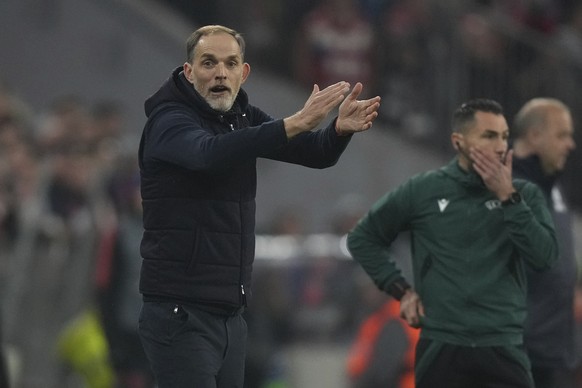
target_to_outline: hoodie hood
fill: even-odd
[[[221,112],[214,110],[194,88],[192,84],[185,78],[182,67],[177,67],[171,75],[155,93],[145,101],[144,105],[146,116],[149,117],[155,109],[162,105],[170,103],[176,103],[186,105],[194,109],[201,115],[207,117],[214,117],[240,113],[245,111],[248,105],[248,96],[244,90],[240,89],[232,108],[229,112]]]

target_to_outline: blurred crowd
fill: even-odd
[[[64,382],[83,376],[114,377],[134,381],[147,380],[140,370],[146,364],[138,365],[140,349],[135,333],[136,315],[141,303],[137,289],[139,269],[139,240],[141,236],[141,215],[135,144],[129,144],[123,126],[123,106],[112,100],[88,104],[79,96],[64,96],[52,102],[45,112],[35,112],[3,84],[0,90],[0,266],[2,305],[2,335],[5,362],[16,387],[64,386]],[[91,329],[93,323],[97,323],[98,332]],[[114,337],[118,340],[110,343],[103,342]],[[141,385],[122,385],[129,387],[145,387]],[[95,343],[102,344],[90,352]],[[94,320],[81,320],[94,315]]]
[[[172,6],[183,16],[197,25],[220,23],[228,25],[242,32],[247,40],[247,61],[252,65],[279,75],[310,89],[313,83],[327,85],[340,79],[352,82],[362,81],[368,94],[382,96],[380,119],[386,126],[408,138],[443,152],[451,152],[448,136],[450,119],[449,114],[458,104],[471,98],[484,97],[495,99],[502,104],[509,122],[526,100],[542,96],[559,98],[572,108],[575,122],[582,122],[582,110],[577,91],[582,85],[582,4],[573,0],[346,0],[250,0],[233,3],[219,0],[209,4],[180,0],[159,0]],[[581,151],[572,154],[565,181],[571,202],[578,210],[582,209],[582,196],[574,194],[582,190],[574,166],[582,164]],[[576,136],[580,145],[581,131]]]
[[[15,387],[78,387],[81,381],[94,381],[96,386],[143,388],[154,386],[134,330],[141,299],[137,292],[141,220],[135,139],[129,137],[124,124],[124,107],[114,100],[87,103],[82,96],[61,96],[41,112],[35,111],[6,85],[0,82],[0,288],[2,315],[0,333],[4,358]],[[558,97],[571,106],[576,124],[582,122],[582,109],[576,95],[582,83],[582,6],[573,0],[483,0],[479,1],[383,0],[265,0],[196,2],[185,0],[165,0],[198,24],[221,22],[243,32],[248,43],[247,61],[309,87],[316,82],[325,85],[337,80],[362,81],[370,95],[382,95],[382,120],[392,129],[422,143],[446,149],[437,131],[448,131],[448,106],[470,97],[487,96],[502,102],[510,118],[526,99],[541,95]],[[342,237],[365,209],[355,198],[338,201],[337,217],[329,222],[329,234],[313,242],[303,231],[301,215],[281,209],[270,225],[260,225],[260,236],[286,236],[273,245],[286,247],[284,260],[271,260],[268,253],[257,257],[254,307],[246,313],[250,327],[247,387],[285,387],[288,380],[281,350],[294,341],[350,343],[361,321],[386,301],[342,249]],[[582,184],[577,176],[582,158],[578,150],[571,157],[565,181],[572,205],[582,211]],[[320,248],[319,253],[304,249],[311,244]],[[399,255],[406,264],[405,242]],[[582,305],[577,318],[582,326]],[[75,348],[92,349],[79,354]]]
[[[124,107],[114,100],[87,103],[81,96],[67,95],[52,101],[45,111],[36,111],[4,84],[0,88],[0,225],[1,365],[5,366],[13,387],[100,387],[151,388],[154,384],[137,335],[137,319],[141,303],[138,287],[140,265],[141,209],[135,139],[129,138],[124,125]],[[387,298],[370,283],[347,253],[343,237],[364,211],[363,201],[356,193],[337,200],[327,233],[309,236],[302,214],[282,207],[279,213],[273,214],[272,223],[259,226],[253,306],[246,313],[252,345],[248,353],[246,387],[291,387],[283,352],[287,346],[298,343],[349,344],[361,320]]]

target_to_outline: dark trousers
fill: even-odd
[[[470,347],[447,344],[421,338],[417,345],[416,352],[416,363],[417,367],[423,362],[424,369],[421,375],[416,376],[416,388],[533,388],[533,383],[526,354],[521,346]]]
[[[144,302],[139,320],[139,331],[142,343],[154,374],[159,388],[243,388],[247,328],[246,323],[241,315],[227,316],[217,315],[189,306],[184,306],[171,303]]]
[[[575,383],[575,375],[574,371],[565,367],[544,367],[532,365],[532,372],[535,388],[569,388],[578,387],[581,385]]]
[[[558,384],[558,375],[556,370],[552,368],[534,367],[532,365],[532,372],[535,383],[535,388],[560,388]]]

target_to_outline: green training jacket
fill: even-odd
[[[522,180],[514,179],[514,187],[522,194],[523,202],[505,206],[489,191],[476,173],[462,171],[456,158],[442,168],[416,175],[394,190],[383,196],[358,223],[348,235],[348,246],[351,253],[380,289],[388,292],[392,284],[403,278],[389,252],[389,247],[400,232],[410,231],[415,291],[420,295],[426,314],[421,321],[421,337],[463,346],[492,346],[521,344],[526,310],[526,265],[540,271],[550,268],[557,259],[557,245],[552,220],[542,193],[536,185]]]

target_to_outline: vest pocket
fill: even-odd
[[[244,260],[242,254],[242,237],[240,233],[217,232],[205,230],[201,228],[196,228],[193,232],[192,238],[193,244],[187,269],[190,274],[196,271],[197,266],[224,266],[239,267]]]
[[[141,245],[141,254],[144,259],[149,260],[161,260],[165,262],[180,262],[184,267],[191,256],[194,243],[191,230],[145,230]]]

